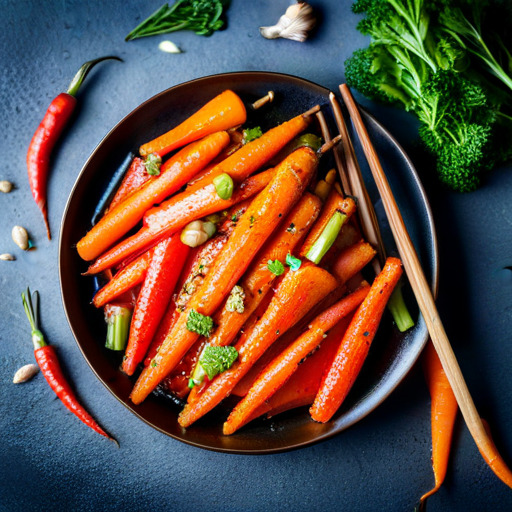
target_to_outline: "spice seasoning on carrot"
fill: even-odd
[[[42,213],[46,227],[48,239],[52,239],[47,215],[47,182],[50,163],[50,155],[64,128],[73,113],[76,103],[76,95],[83,81],[91,69],[98,63],[107,59],[122,60],[114,56],[108,56],[85,62],[73,79],[66,93],[59,94],[50,104],[44,117],[33,136],[27,152],[27,165],[30,188],[35,201]]]
[[[95,431],[118,445],[117,441],[108,435],[79,403],[70,386],[63,374],[54,348],[47,344],[42,333],[39,329],[38,312],[38,294],[37,290],[32,297],[28,288],[22,295],[23,305],[32,330],[32,339],[34,347],[34,355],[43,375],[52,389],[66,407],[84,423]]]

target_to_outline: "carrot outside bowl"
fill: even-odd
[[[93,293],[93,278],[80,276],[88,266],[78,255],[75,245],[87,231],[96,206],[111,177],[129,152],[178,124],[212,98],[226,89],[232,89],[248,104],[272,90],[276,96],[272,105],[248,114],[248,124],[266,130],[320,103],[333,133],[337,133],[329,104],[329,89],[297,77],[270,72],[240,72],[209,76],[178,85],[160,93],[139,106],[116,125],[96,147],[80,172],[67,203],[62,220],[59,251],[59,265],[62,299],[68,321],[80,350],[96,376],[112,394],[139,418],[155,429],[180,441],[202,448],[223,452],[245,454],[267,454],[299,448],[327,439],[359,421],[384,401],[406,375],[420,354],[428,338],[428,332],[410,291],[405,287],[404,292],[416,323],[415,327],[403,334],[393,327],[390,316],[385,316],[360,375],[345,402],[330,422],[321,425],[310,420],[307,407],[292,410],[267,420],[260,419],[249,424],[232,436],[222,435],[222,424],[229,411],[220,406],[186,430],[176,422],[181,406],[162,394],[153,394],[137,407],[128,398],[135,380],[119,371],[122,354],[108,351],[104,346],[106,331],[102,310],[96,310],[90,303]],[[363,116],[433,290],[437,288],[438,260],[436,234],[429,204],[418,176],[410,160],[389,132],[370,115],[363,111]],[[375,206],[384,240],[390,253],[395,250],[388,224],[356,136],[350,131],[370,196]],[[322,164],[324,171],[333,165],[328,161]]]

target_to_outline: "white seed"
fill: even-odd
[[[167,53],[171,53],[175,54],[182,53],[182,51],[176,44],[171,41],[167,40],[163,40],[158,46],[158,48],[162,51]]]
[[[16,384],[22,383],[27,381],[36,375],[39,371],[39,367],[35,364],[27,364],[19,369],[15,374],[13,379],[13,383]]]
[[[1,180],[3,181],[0,181],[0,191],[4,193],[8,193],[12,191],[13,185],[11,182],[5,180]]]
[[[15,243],[23,250],[27,250],[29,247],[29,237],[26,229],[20,226],[14,226],[12,230],[12,238]]]
[[[2,254],[0,254],[0,260],[5,261],[14,261],[15,259],[15,257],[13,255],[6,253]]]

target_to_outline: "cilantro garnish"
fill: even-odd
[[[278,276],[284,273],[285,269],[283,265],[280,261],[276,259],[275,261],[269,260],[267,266],[268,270],[277,276]]]

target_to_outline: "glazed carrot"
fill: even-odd
[[[447,469],[454,425],[458,409],[457,402],[437,354],[430,340],[425,350],[423,358],[423,369],[431,397],[431,419],[432,441],[432,462],[435,480],[435,485],[433,489],[422,496],[420,501],[424,502],[427,498],[437,492],[444,481]]]
[[[133,313],[128,342],[122,367],[124,372],[129,375],[133,375],[138,365],[142,362],[153,337],[165,312],[187,256],[191,248],[182,243],[178,234],[175,235],[159,243],[155,248]]]
[[[175,192],[214,158],[229,143],[229,135],[225,132],[217,132],[197,142],[191,144],[169,159],[162,167],[158,178],[148,182],[107,213],[79,242],[77,246],[78,252],[82,259],[89,261],[97,257],[131,229],[142,219],[145,212],[154,205],[159,203]]]
[[[246,109],[240,98],[233,91],[227,90],[211,100],[195,113],[175,128],[153,140],[141,146],[139,152],[143,156],[156,152],[162,157],[172,151],[215,132],[226,130],[245,123],[246,119]]]
[[[316,421],[324,423],[330,420],[347,395],[360,371],[377,330],[388,300],[403,272],[401,261],[390,256],[381,272],[374,281],[366,298],[357,311],[343,339],[332,365],[322,381],[320,389],[310,410],[312,418]]]
[[[349,218],[355,211],[355,203],[352,198],[348,197],[344,198],[334,189],[332,189],[317,221],[311,230],[301,249],[300,254],[301,257],[305,257],[311,248],[318,239],[334,214],[338,211],[345,215]]]
[[[278,288],[262,318],[252,329],[245,331],[235,346],[239,354],[239,359],[230,369],[217,376],[199,397],[194,402],[187,404],[180,414],[178,421],[182,427],[187,427],[212,409],[231,393],[235,386],[264,353],[278,338],[298,321],[317,303],[338,286],[336,279],[326,271],[312,264],[303,264],[298,270],[287,273]]]
[[[124,269],[120,271],[102,288],[97,292],[93,299],[94,306],[98,308],[118,298],[124,293],[138,284],[142,283],[144,279],[152,257],[153,250],[150,250],[128,265]]]
[[[484,454],[481,450],[480,452],[486,462],[498,478],[504,482],[508,486],[512,489],[512,479],[510,471],[508,467],[498,451],[491,436],[490,427],[486,420],[482,419],[482,423],[490,438],[491,443],[492,459],[488,454]]]
[[[156,178],[148,174],[144,165],[144,162],[140,157],[134,158],[123,179],[117,191],[104,214],[113,209],[122,202],[129,196],[150,180],[154,179]]]
[[[87,274],[95,274],[118,264],[135,253],[150,248],[163,239],[182,228],[192,221],[208,215],[222,211],[255,195],[265,188],[269,183],[274,171],[270,170],[249,178],[235,191],[230,199],[224,200],[219,197],[213,184],[197,189],[190,193],[186,190],[167,201],[160,206],[149,211],[151,225],[145,225],[134,235],[121,242],[96,260],[94,264],[89,267]],[[147,217],[144,222],[147,224]]]
[[[318,197],[306,193],[301,199],[258,254],[248,271],[240,283],[245,295],[243,312],[228,309],[225,304],[221,311],[215,317],[216,328],[212,337],[209,341],[211,345],[225,346],[231,344],[236,335],[249,317],[258,306],[274,282],[276,275],[269,270],[268,265],[269,260],[273,261],[278,260],[284,264],[287,253],[293,254],[295,247],[309,229],[319,214],[321,203]]]
[[[320,345],[327,333],[331,329],[343,318],[355,310],[368,294],[370,287],[366,282],[361,288],[346,297],[321,314],[308,326],[308,330],[303,334],[268,365],[258,378],[242,401],[238,403],[229,416],[223,427],[223,435],[230,435],[248,422],[257,408],[265,402],[279,389],[285,384],[298,368],[300,363]]]
[[[329,270],[343,283],[347,282],[352,277],[359,272],[373,259],[376,254],[376,252],[370,244],[362,240],[347,248],[338,255]]]
[[[187,329],[187,321],[192,310],[204,316],[211,316],[227,296],[264,243],[299,199],[317,168],[319,156],[311,149],[303,147],[292,153],[276,168],[273,178],[267,186],[254,200],[237,224],[199,289],[193,296],[184,313],[178,320],[173,330],[166,339],[154,360],[156,366],[151,365],[142,372],[131,394],[132,401],[136,404],[141,403],[166,375],[172,371],[199,336],[196,332],[192,332]]]

